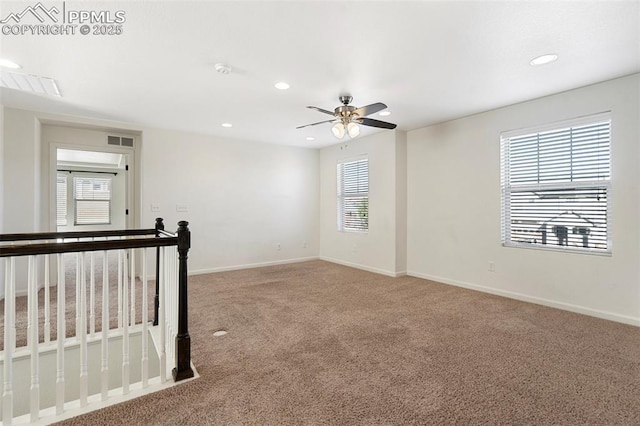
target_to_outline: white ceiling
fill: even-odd
[[[22,64],[24,73],[56,78],[63,98],[34,95],[1,88],[1,102],[6,106],[93,117],[240,139],[317,148],[335,143],[328,124],[298,130],[294,127],[331,118],[304,106],[312,105],[331,110],[339,105],[338,94],[350,93],[356,106],[384,101],[392,115],[380,119],[397,123],[399,129],[408,130],[563,91],[640,71],[640,1],[595,1],[377,1],[360,1],[88,2],[66,1],[66,10],[125,10],[126,16],[122,35],[103,36],[91,35],[56,36],[4,35],[0,37],[0,55]],[[529,60],[544,53],[559,54],[557,63],[531,68]],[[0,18],[35,2],[1,2]],[[228,63],[236,69],[225,76],[215,71],[215,63]],[[285,92],[273,88],[277,81],[287,81],[292,87]],[[221,128],[223,122],[233,123],[232,129]],[[49,7],[63,2],[42,2]],[[381,130],[369,129],[364,135]]]

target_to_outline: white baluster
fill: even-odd
[[[131,263],[130,280],[131,285],[130,286],[131,290],[130,307],[131,311],[130,316],[130,323],[132,326],[136,324],[136,280],[135,269],[136,271],[135,264],[135,249],[130,249],[130,259]]]
[[[31,380],[30,391],[30,418],[32,423],[39,419],[39,359],[38,340],[39,336],[38,329],[38,296],[36,278],[36,262],[34,256],[28,256],[28,324],[27,328],[28,340],[28,349],[30,353]]]
[[[117,311],[118,323],[118,329],[121,329],[123,325],[122,316],[122,277],[123,273],[122,269],[123,257],[123,251],[118,249],[118,281],[117,286],[118,284],[117,293],[117,305],[118,313]]]
[[[75,322],[75,335],[77,338],[80,334],[80,295],[81,275],[82,271],[81,264],[81,254],[76,252],[76,282],[75,305],[76,311]]]
[[[173,291],[173,300],[172,304],[173,308],[173,315],[172,322],[173,326],[172,335],[172,341],[173,345],[172,349],[172,353],[175,354],[176,348],[176,337],[178,329],[178,275],[177,268],[178,264],[177,251],[177,246],[171,251],[172,269],[172,275],[173,283],[172,287]],[[176,360],[174,355],[174,365]]]
[[[64,410],[65,392],[64,363],[66,332],[65,303],[65,272],[63,254],[57,254],[57,269],[58,273],[57,286],[57,350],[56,359],[57,363],[56,378],[56,415],[62,414]]]
[[[167,317],[167,335],[168,357],[172,367],[175,363],[174,339],[173,328],[173,308],[174,304],[173,295],[173,285],[172,260],[171,256],[173,247],[168,247],[166,251],[166,258],[165,262],[167,271],[166,275],[167,283],[166,291],[168,296],[166,309]]]
[[[171,321],[172,315],[172,307],[173,303],[172,298],[172,276],[170,271],[171,259],[169,254],[172,248],[173,247],[168,247],[165,251],[164,266],[165,264],[165,277],[166,283],[165,292],[167,296],[165,310],[167,334],[167,346],[168,362],[173,365],[172,361],[174,353],[172,349],[172,325]]]
[[[122,384],[123,394],[129,394],[130,374],[129,343],[129,333],[128,302],[128,275],[127,266],[128,262],[124,261],[124,265],[122,297],[123,297],[123,306],[122,308],[123,318],[122,322],[123,326],[123,353],[122,376]]]
[[[45,264],[44,265],[45,282],[44,293],[44,342],[49,344],[50,340],[50,282],[50,278],[49,255],[45,255],[44,260]]]
[[[86,275],[84,267],[85,261],[84,253],[80,253],[81,267],[81,278],[80,301],[80,354],[80,404],[82,408],[88,404],[88,375],[87,354],[88,350],[87,343],[87,314]]]
[[[166,274],[165,267],[165,247],[160,247],[160,255],[158,259],[162,264],[159,270],[160,275],[159,280],[159,300],[158,315],[160,335],[160,346],[159,344],[160,351],[159,355],[160,369],[160,375],[161,383],[167,382],[166,371],[166,337],[165,298],[166,300],[165,287]]]
[[[4,368],[3,372],[4,378],[2,402],[2,416],[4,425],[11,425],[13,416],[13,352],[14,346],[12,343],[12,325],[13,311],[15,307],[14,291],[15,287],[15,282],[12,278],[15,265],[14,258],[5,258],[4,301]]]
[[[90,329],[90,333],[91,337],[94,337],[95,331],[95,252],[92,251],[90,254],[90,315],[89,319]]]
[[[148,387],[148,296],[147,273],[147,249],[143,248],[141,249],[142,277],[142,344],[142,387],[144,388]]]
[[[101,382],[102,400],[105,401],[108,396],[108,375],[109,371],[108,366],[108,343],[109,321],[109,288],[108,265],[108,255],[107,251],[103,251],[103,282],[102,305],[102,321],[101,362]]]
[[[16,336],[17,338],[16,329],[16,320],[15,297],[15,273],[16,267],[15,262],[15,258],[11,257],[11,275],[10,279],[12,284],[12,297],[14,300],[14,307],[12,311],[11,318],[11,345],[14,350],[16,349]]]

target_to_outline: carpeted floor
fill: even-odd
[[[114,424],[221,425],[258,424],[262,425],[315,424],[356,425],[452,424],[521,425],[640,425],[640,332],[638,328],[414,278],[391,278],[320,261],[190,277],[190,329],[193,361],[202,377],[189,383],[70,420],[65,424],[94,425]],[[213,338],[213,333],[223,328],[229,334]]]

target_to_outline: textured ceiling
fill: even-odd
[[[473,1],[390,1],[374,2],[358,1],[90,2],[65,1],[65,10],[125,11],[122,35],[1,35],[0,56],[12,59],[24,66],[20,72],[55,78],[64,97],[55,99],[2,88],[2,103],[7,106],[106,119],[241,139],[316,148],[335,143],[328,124],[297,130],[296,126],[327,119],[323,114],[305,108],[308,104],[331,110],[338,105],[338,94],[349,93],[356,107],[379,101],[386,103],[392,115],[380,119],[397,123],[400,130],[412,129],[634,73],[640,71],[640,3],[636,1],[527,2]],[[544,53],[559,54],[557,63],[531,68],[529,60]],[[1,19],[36,2],[1,2]],[[227,63],[235,68],[228,76],[215,72],[215,63]],[[284,80],[292,86],[287,92],[274,89],[274,83]],[[42,2],[47,7],[63,8],[63,2]],[[230,129],[219,126],[224,122],[234,123]]]

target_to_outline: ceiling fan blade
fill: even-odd
[[[324,113],[330,115],[335,116],[334,112],[329,111],[318,107],[312,106],[307,106],[307,108],[316,110],[316,111]]]
[[[327,120],[314,123],[309,124],[296,127],[296,129],[300,129],[305,127],[314,126],[320,124],[331,122],[335,121],[335,119],[330,119],[332,120]]]
[[[373,114],[387,108],[387,107],[388,106],[383,103],[380,102],[376,103],[361,107],[353,111],[353,114],[357,114],[360,117],[362,117]]]
[[[395,124],[386,122],[369,118],[358,118],[356,121],[361,124],[367,126],[389,129],[394,129],[398,126]]]

